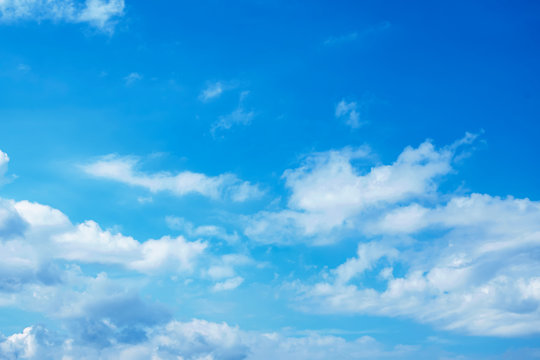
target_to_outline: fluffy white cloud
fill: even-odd
[[[87,0],[83,1],[75,0],[2,0],[0,3],[0,21],[9,22],[22,19],[40,21],[44,20],[63,21],[74,23],[87,23],[92,26],[106,32],[112,32],[116,21],[119,17],[123,15],[124,7],[124,0]]]
[[[165,271],[182,272],[193,270],[194,261],[201,256],[207,247],[207,243],[202,241],[187,241],[181,236],[173,238],[166,236],[156,240],[151,239],[141,243],[131,237],[101,229],[99,225],[93,221],[88,221],[75,225],[60,211],[44,205],[24,201],[18,202],[3,199],[0,203],[0,241],[0,258],[7,269],[26,269],[36,272],[40,265],[54,259],[59,259],[84,263],[118,264],[132,270],[148,273]]]
[[[315,243],[327,243],[335,241],[335,231],[350,229],[355,229],[367,215],[375,210],[394,204],[416,198],[429,198],[435,196],[437,188],[436,180],[452,171],[452,162],[458,147],[473,140],[475,136],[468,134],[465,138],[450,146],[438,149],[428,140],[416,148],[406,147],[393,164],[374,166],[365,173],[352,164],[355,160],[368,158],[369,152],[366,148],[355,149],[347,148],[310,155],[299,168],[286,171],[283,176],[291,193],[288,203],[288,208],[277,212],[264,211],[248,219],[245,234],[253,239],[264,242],[285,243],[309,238]]]
[[[183,196],[192,193],[197,193],[201,195],[216,199],[221,198],[226,198],[237,202],[241,202],[262,196],[262,192],[257,186],[241,180],[233,174],[224,174],[216,176],[208,176],[204,174],[185,171],[174,174],[163,172],[149,174],[137,170],[138,159],[133,157],[121,157],[110,155],[87,165],[81,167],[86,173],[96,177],[118,181],[129,185],[143,187],[154,193],[158,192],[167,191],[172,193],[177,196]]]

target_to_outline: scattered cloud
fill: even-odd
[[[85,23],[104,32],[112,33],[118,19],[123,16],[125,4],[123,0],[85,0],[84,2],[79,0],[4,0],[0,2],[0,21],[6,23],[22,20],[41,21],[45,20],[58,21],[62,21],[72,23]]]
[[[322,271],[318,280],[292,283],[298,294],[298,308],[311,312],[358,314],[409,318],[441,328],[476,335],[503,336],[520,336],[539,333],[540,327],[540,267],[538,260],[540,249],[540,203],[529,199],[503,198],[482,194],[439,194],[439,185],[444,176],[452,172],[454,163],[475,139],[476,135],[469,134],[449,146],[438,149],[428,140],[416,148],[407,147],[392,164],[362,169],[353,165],[360,160],[368,160],[368,149],[345,149],[313,154],[307,157],[299,168],[288,170],[282,175],[290,192],[287,208],[276,211],[264,211],[247,218],[245,234],[255,240],[269,243],[288,244],[302,241],[317,245],[329,243],[347,237],[362,239],[355,254],[333,269]]]
[[[178,196],[184,196],[191,193],[195,193],[215,199],[229,199],[236,202],[241,202],[260,197],[262,193],[258,186],[239,179],[234,174],[224,174],[216,176],[209,176],[199,173],[185,171],[174,174],[167,172],[161,172],[148,174],[137,170],[139,159],[132,157],[121,157],[113,155],[108,155],[94,162],[82,166],[83,171],[92,176],[116,181],[133,186],[143,187],[154,193],[166,191]]]

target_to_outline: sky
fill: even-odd
[[[173,359],[180,360],[347,359],[540,359],[540,144],[540,3],[533,1],[395,1],[206,0],[156,1],[124,0],[0,0],[0,359]]]

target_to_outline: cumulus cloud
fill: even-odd
[[[356,228],[359,221],[364,221],[366,216],[379,208],[416,198],[429,198],[435,196],[438,184],[436,180],[452,171],[452,162],[460,146],[473,140],[474,135],[468,135],[465,139],[456,144],[438,149],[428,140],[416,148],[406,147],[393,164],[374,166],[367,170],[355,166],[354,162],[361,159],[368,160],[369,150],[365,148],[354,149],[348,148],[313,154],[307,157],[299,168],[288,170],[283,174],[286,186],[291,192],[287,208],[276,212],[263,211],[247,219],[245,233],[250,238],[264,242],[285,243],[308,239],[315,243],[328,243],[336,240],[335,232]]]
[[[16,269],[27,278],[31,279],[35,277],[27,274],[35,274],[43,263],[56,259],[85,263],[115,264],[140,272],[149,273],[165,271],[184,272],[193,270],[194,261],[206,250],[207,243],[202,241],[188,241],[181,236],[174,238],[166,236],[156,240],[151,239],[141,243],[131,237],[101,229],[95,221],[87,221],[75,225],[60,211],[41,204],[24,201],[17,202],[3,199],[0,203],[0,241],[1,252],[0,258],[6,269]]]
[[[317,334],[297,337],[287,336],[276,333],[259,333],[242,331],[225,323],[216,323],[197,319],[187,322],[171,321],[163,325],[155,326],[146,330],[145,337],[134,344],[120,341],[102,344],[83,342],[78,338],[57,333],[40,326],[28,327],[21,332],[10,335],[0,342],[0,355],[7,359],[25,358],[32,359],[42,359],[54,354],[54,358],[73,359],[125,359],[202,360],[219,359],[230,360],[237,359],[258,360],[281,359],[286,360],[347,359],[418,358],[418,348],[410,346],[398,345],[393,348],[386,348],[372,337],[365,336],[349,341],[341,337]]]
[[[173,174],[168,172],[148,173],[137,170],[139,160],[134,157],[122,157],[110,155],[91,163],[82,166],[83,171],[93,176],[116,181],[130,185],[146,188],[153,193],[166,191],[178,196],[183,196],[191,193],[195,193],[215,199],[223,198],[238,202],[260,197],[262,193],[258,186],[242,180],[232,174],[224,174],[216,176],[208,176],[204,174],[186,171]]]
[[[85,0],[84,2],[80,0],[2,0],[0,3],[0,21],[5,22],[11,22],[19,20],[26,20],[41,21],[46,20],[59,21],[63,21],[71,23],[86,23],[93,27],[105,32],[113,32],[117,19],[123,15],[125,5],[123,0]]]

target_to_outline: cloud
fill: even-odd
[[[236,202],[241,202],[260,197],[262,193],[258,186],[239,179],[234,174],[224,174],[216,176],[209,176],[199,173],[185,171],[174,174],[163,172],[149,174],[136,170],[139,160],[133,157],[119,157],[112,154],[94,162],[81,166],[86,173],[96,177],[113,180],[130,185],[145,188],[154,193],[167,191],[177,196],[184,196],[191,193],[195,193],[215,199],[229,199]]]
[[[211,129],[211,133],[215,136],[216,132],[225,130],[229,130],[231,128],[236,125],[249,125],[255,116],[255,112],[252,110],[248,110],[244,107],[244,103],[245,99],[249,93],[248,91],[245,91],[240,94],[240,98],[238,107],[231,113],[227,115],[221,116],[216,122],[212,124]]]
[[[220,282],[215,284],[213,288],[214,291],[224,291],[231,290],[235,289],[242,284],[244,280],[243,278],[238,276],[238,277],[231,278],[226,280],[227,281]]]
[[[451,172],[454,159],[460,156],[459,150],[473,141],[475,136],[470,134],[446,148],[437,149],[428,141],[416,148],[406,148],[392,165],[380,165],[363,172],[355,168],[352,161],[360,156],[349,149],[312,155],[300,168],[288,171],[283,175],[291,192],[287,209],[276,212],[265,212],[252,219],[245,233],[263,241],[295,241],[295,236],[323,242],[341,229],[360,240],[356,253],[334,269],[322,271],[318,280],[292,283],[298,294],[298,308],[310,312],[358,314],[409,318],[444,329],[475,335],[502,336],[521,336],[539,333],[540,321],[540,202],[508,196],[503,198],[484,194],[440,194],[438,190],[442,176]]]
[[[75,0],[4,0],[0,2],[0,21],[5,22],[13,22],[19,20],[26,20],[41,21],[45,20],[60,21],[71,23],[86,23],[102,31],[111,33],[114,29],[117,19],[123,15],[125,5],[123,0],[87,0],[83,1]]]
[[[142,80],[143,76],[136,72],[132,72],[124,78],[124,83],[125,81],[126,86],[130,86],[141,80]]]
[[[199,96],[199,100],[205,102],[209,101],[216,98],[220,97],[223,92],[229,88],[229,87],[224,85],[223,83],[218,81],[218,82],[213,83],[209,84],[207,88],[202,91]]]
[[[165,219],[168,227],[172,229],[181,231],[191,238],[207,238],[220,239],[224,240],[229,243],[236,243],[239,239],[239,235],[235,232],[230,234],[223,228],[218,226],[212,225],[195,226],[190,222],[183,218],[172,216],[167,216]]]
[[[365,336],[349,341],[340,337],[316,334],[297,337],[273,333],[246,332],[225,323],[217,323],[195,319],[188,322],[173,321],[147,329],[144,338],[134,344],[118,341],[106,343],[94,343],[82,342],[80,338],[59,334],[40,326],[28,327],[21,332],[10,335],[0,343],[0,354],[3,358],[12,359],[22,357],[30,359],[48,358],[52,355],[64,359],[118,359],[122,360],[163,359],[208,360],[213,359],[234,360],[238,359],[255,360],[281,359],[286,360],[349,359],[418,358],[418,351],[416,347],[400,345],[388,349],[371,337]]]
[[[371,106],[375,104],[378,100],[371,95],[365,95],[359,102],[355,101],[349,101],[342,99],[336,106],[335,113],[335,117],[344,121],[347,125],[353,129],[357,129],[367,123],[367,114]]]
[[[2,184],[3,178],[4,177],[6,173],[8,168],[8,164],[10,160],[7,154],[3,152],[0,149],[0,184]]]
[[[3,199],[0,203],[0,237],[1,261],[0,272],[17,269],[19,276],[13,275],[7,278],[13,284],[23,283],[35,279],[41,266],[55,259],[84,263],[92,263],[120,265],[128,269],[146,273],[169,271],[176,272],[189,272],[193,270],[194,261],[201,256],[207,247],[207,243],[200,241],[188,241],[181,236],[174,238],[167,236],[157,239],[149,239],[142,243],[128,236],[101,229],[97,223],[89,220],[74,226],[65,215],[57,210],[47,206],[26,201],[17,202]]]
[[[352,231],[376,209],[416,198],[428,199],[436,195],[438,179],[452,171],[452,162],[461,146],[466,144],[456,144],[438,149],[428,140],[416,148],[406,147],[393,164],[373,166],[369,169],[358,168],[352,164],[359,160],[369,160],[369,148],[348,148],[312,154],[305,159],[301,166],[284,172],[285,185],[291,192],[286,209],[278,211],[263,211],[246,219],[245,235],[253,239],[267,243],[288,243],[308,240],[315,244],[331,243],[337,240],[340,231]]]
[[[345,100],[341,100],[336,107],[335,113],[335,117],[345,119],[347,125],[354,129],[359,127],[364,123],[360,121],[360,115],[357,102],[346,102]]]
[[[62,259],[86,263],[118,264],[142,272],[150,272],[167,270],[176,272],[183,271],[191,271],[193,267],[193,260],[202,254],[208,245],[200,241],[188,242],[181,236],[174,238],[166,236],[156,240],[152,239],[140,243],[132,238],[102,230],[96,222],[87,221],[78,225],[71,231],[61,233],[53,236],[53,244],[62,249],[57,256]]]

